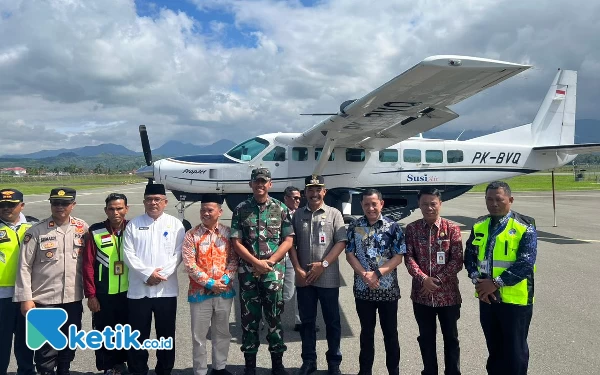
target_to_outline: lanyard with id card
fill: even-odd
[[[120,260],[113,262],[113,269],[114,275],[119,276],[124,274],[124,262]],[[122,248],[121,250],[122,240],[121,235],[119,235],[115,236],[113,233],[112,236],[113,240],[116,245],[117,255],[118,253],[118,259],[121,259],[121,254]]]
[[[326,244],[327,242],[327,237],[324,229],[325,221],[326,216],[322,214],[319,229],[319,244]]]
[[[436,263],[439,265],[445,265],[446,263],[446,259],[445,255],[446,255],[444,251],[438,251],[436,254]],[[438,239],[438,245],[441,249],[442,240],[440,239]]]

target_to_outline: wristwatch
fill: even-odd
[[[374,271],[374,272],[378,278],[379,279],[381,279],[383,275],[382,274],[378,268],[377,267]]]
[[[327,260],[323,260],[322,262],[322,266],[325,268],[327,268],[329,266],[329,262]]]

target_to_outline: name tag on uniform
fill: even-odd
[[[327,240],[325,232],[320,232],[319,235],[319,244],[324,244],[328,241]]]
[[[148,227],[139,227],[138,230],[147,230],[150,228]]]
[[[485,274],[489,274],[489,264],[488,260],[485,260],[480,262],[480,273]]]
[[[117,261],[115,262],[114,263],[114,274],[118,276],[118,275],[122,275],[124,272],[124,262],[122,261]]]
[[[445,253],[446,252],[440,251],[438,252],[437,253],[437,258],[436,256],[437,262],[437,264],[441,265],[446,264]]]

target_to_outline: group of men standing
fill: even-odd
[[[400,374],[400,347],[397,327],[399,288],[397,272],[403,258],[412,280],[411,296],[423,363],[423,374],[437,374],[436,329],[439,320],[443,337],[445,374],[460,374],[460,352],[457,327],[461,303],[457,275],[464,264],[480,301],[480,319],[490,355],[486,366],[489,374],[526,374],[528,359],[527,334],[532,313],[536,242],[534,221],[509,209],[513,201],[508,184],[494,181],[486,188],[486,204],[490,214],[478,219],[472,229],[464,254],[459,226],[441,217],[442,195],[435,187],[422,189],[418,198],[423,218],[408,225],[404,233],[399,224],[382,215],[384,200],[379,190],[367,189],[360,198],[364,215],[346,227],[340,211],[325,204],[326,187],[324,176],[307,176],[304,189],[305,206],[294,205],[293,216],[285,204],[269,196],[271,177],[268,168],[253,169],[249,184],[254,194],[234,209],[230,228],[220,223],[222,198],[217,195],[205,194],[200,207],[200,224],[186,233],[180,221],[164,212],[168,202],[163,184],[148,184],[144,193],[144,214],[127,222],[127,198],[122,194],[110,194],[105,200],[106,221],[90,225],[70,214],[75,205],[76,190],[65,188],[53,189],[50,194],[51,216],[32,226],[22,215],[23,195],[14,189],[0,190],[0,312],[3,323],[1,327],[0,375],[6,374],[13,335],[19,375],[33,375],[33,353],[25,344],[25,315],[31,308],[60,307],[68,313],[67,325],[81,326],[84,294],[93,313],[93,328],[99,330],[125,323],[140,332],[139,342],[149,338],[153,313],[157,338],[175,338],[178,286],[176,269],[182,261],[189,278],[188,301],[190,307],[194,374],[204,375],[208,373],[206,335],[211,332],[213,374],[225,375],[230,342],[229,318],[235,293],[232,282],[238,277],[242,335],[241,348],[245,358],[244,375],[255,375],[261,323],[264,319],[273,375],[287,375],[283,362],[285,347],[281,317],[285,303],[295,297],[302,347],[300,375],[313,374],[317,369],[316,332],[317,305],[322,308],[328,349],[325,354],[328,374],[341,374],[340,271],[339,257],[343,252],[354,273],[353,295],[360,324],[359,375],[372,374],[375,352],[374,337],[377,313],[383,333],[387,373]],[[102,349],[96,352],[96,367],[107,374],[117,375],[127,370],[133,374],[148,374],[148,352],[144,349],[123,351]],[[76,352],[67,348],[57,351],[47,344],[34,353],[38,373],[67,375]],[[170,375],[175,363],[175,346],[170,350],[157,350],[156,374]],[[300,189],[286,189],[286,200],[300,201]],[[290,290],[290,274],[294,275],[295,292]]]

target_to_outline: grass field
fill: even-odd
[[[122,185],[144,182],[147,181],[134,175],[88,175],[86,176],[63,176],[41,177],[9,177],[3,176],[0,180],[0,189],[7,188],[13,188],[19,190],[25,194],[40,194],[49,193],[52,188],[59,187],[71,187],[80,190],[99,188],[107,186]]]
[[[552,187],[552,177],[548,174],[529,174],[531,175],[519,176],[504,180],[504,181],[508,183],[513,191],[551,191]],[[600,184],[596,183],[596,181],[590,179],[578,182],[574,181],[573,175],[555,175],[555,191],[582,190],[600,190]],[[484,192],[487,184],[482,184],[474,187],[470,192]]]

